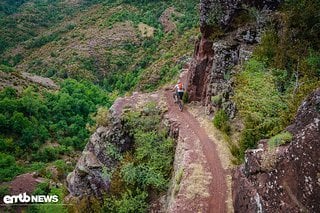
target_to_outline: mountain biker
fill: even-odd
[[[184,93],[184,87],[183,83],[179,80],[177,84],[175,85],[174,89],[175,93],[173,95],[176,103],[178,100],[175,98],[179,98],[181,101]]]

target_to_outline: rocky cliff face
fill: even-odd
[[[307,98],[300,107],[294,123],[286,129],[293,134],[293,140],[288,144],[274,148],[268,147],[268,141],[264,140],[259,143],[258,149],[250,150],[246,151],[245,164],[234,172],[233,181],[234,181],[233,190],[233,194],[234,206],[237,212],[317,212],[320,208],[320,164],[319,160],[320,142],[320,88]]]
[[[78,162],[74,171],[68,175],[67,180],[69,192],[72,197],[81,197],[87,195],[93,195],[101,198],[103,193],[108,191],[110,184],[110,175],[108,175],[117,164],[119,160],[109,153],[108,152],[111,146],[115,153],[122,153],[130,148],[131,144],[131,139],[125,131],[121,122],[121,117],[113,110],[109,119],[109,125],[106,127],[99,127],[91,137],[82,154]]]
[[[201,101],[207,108],[207,113],[211,113],[217,109],[224,109],[232,119],[235,115],[236,109],[234,104],[230,99],[233,93],[232,87],[234,83],[233,75],[238,71],[237,65],[240,65],[251,56],[252,51],[256,44],[260,42],[261,35],[266,24],[270,18],[270,10],[275,9],[278,5],[280,1],[255,1],[233,0],[202,0],[200,6],[200,24],[202,36],[196,43],[194,55],[191,64],[188,77],[188,92],[191,101]],[[256,7],[257,12],[254,16],[245,8],[244,4]],[[250,19],[241,23],[241,18],[246,17]]]
[[[67,180],[68,189],[70,193],[69,198],[74,199],[81,199],[86,196],[93,196],[97,198],[102,198],[103,193],[107,193],[109,191],[111,174],[119,162],[118,156],[132,148],[133,141],[128,131],[124,126],[122,115],[126,110],[143,109],[147,102],[153,101],[158,103],[159,108],[163,108],[163,103],[159,94],[143,94],[135,93],[133,96],[125,98],[119,98],[113,105],[110,110],[110,114],[107,120],[108,125],[99,127],[90,138],[73,172],[68,175]]]

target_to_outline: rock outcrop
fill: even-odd
[[[229,99],[233,94],[234,75],[239,70],[237,65],[241,65],[245,61],[249,59],[256,44],[260,42],[261,35],[270,17],[270,10],[278,7],[279,1],[255,1],[233,0],[202,0],[200,4],[200,25],[202,36],[196,43],[195,51],[191,64],[188,77],[188,90],[190,101],[201,101],[203,105],[207,107],[207,113],[211,113],[218,109],[222,109],[226,111],[229,117],[233,118],[236,112],[236,108],[234,103]],[[258,12],[256,16],[252,16],[250,21],[243,23],[237,23],[240,16],[250,16],[249,12],[243,7],[244,3],[248,6],[254,6]]]
[[[15,90],[21,91],[31,85],[35,85],[40,87],[43,88],[54,90],[58,90],[60,87],[53,81],[49,78],[47,78],[32,74],[24,72],[5,72],[0,69],[0,90],[1,90],[7,87],[11,87],[17,89]]]
[[[67,179],[68,187],[71,196],[76,197],[81,197],[87,195],[93,195],[96,197],[101,198],[103,193],[108,191],[110,184],[110,176],[108,175],[117,164],[118,160],[112,155],[107,153],[111,145],[114,151],[114,152],[121,153],[129,149],[131,144],[131,139],[125,132],[120,119],[114,112],[109,119],[110,124],[106,127],[99,127],[91,137],[82,154],[78,162],[74,171],[68,175]]]
[[[102,199],[104,193],[108,193],[110,186],[110,179],[113,171],[120,161],[119,156],[126,151],[132,148],[133,142],[128,131],[125,127],[122,116],[126,110],[142,109],[143,110],[147,102],[151,101],[156,102],[161,109],[165,108],[163,103],[161,94],[144,94],[134,93],[132,96],[124,98],[117,99],[110,110],[107,125],[99,127],[90,138],[77,163],[74,171],[69,174],[67,178],[67,185],[70,193],[67,200],[80,200],[86,196],[94,196],[95,198]],[[168,133],[174,136],[177,134],[174,129],[173,131]]]
[[[295,121],[291,126],[287,127],[287,131],[291,132],[293,136],[292,141],[288,144],[274,148],[268,147],[268,141],[264,140],[259,143],[258,149],[248,150],[245,157],[245,164],[235,171],[233,178],[233,201],[236,212],[318,212],[320,208],[320,163],[319,159],[320,145],[320,88],[308,97],[299,108]]]

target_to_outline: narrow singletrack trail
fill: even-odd
[[[171,91],[166,91],[165,94],[168,106],[167,116],[174,119],[178,122],[179,126],[179,137],[185,138],[183,143],[188,143],[191,150],[194,143],[195,145],[195,141],[199,141],[201,151],[199,152],[202,157],[199,161],[202,165],[211,175],[211,177],[208,185],[209,189],[208,188],[209,195],[204,199],[200,200],[198,204],[205,203],[203,208],[195,208],[197,204],[193,204],[186,202],[186,199],[179,204],[181,206],[186,205],[183,207],[177,207],[172,211],[177,212],[201,212],[220,213],[227,212],[227,207],[226,203],[227,195],[226,172],[223,168],[220,161],[216,146],[209,138],[204,129],[200,125],[196,118],[185,108],[181,113],[179,110],[178,105],[174,103]],[[195,155],[199,155],[195,152],[192,152],[193,159],[200,159]]]

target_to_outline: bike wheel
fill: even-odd
[[[178,105],[179,103],[179,108],[182,113],[183,107],[183,106],[180,100],[179,102]]]

